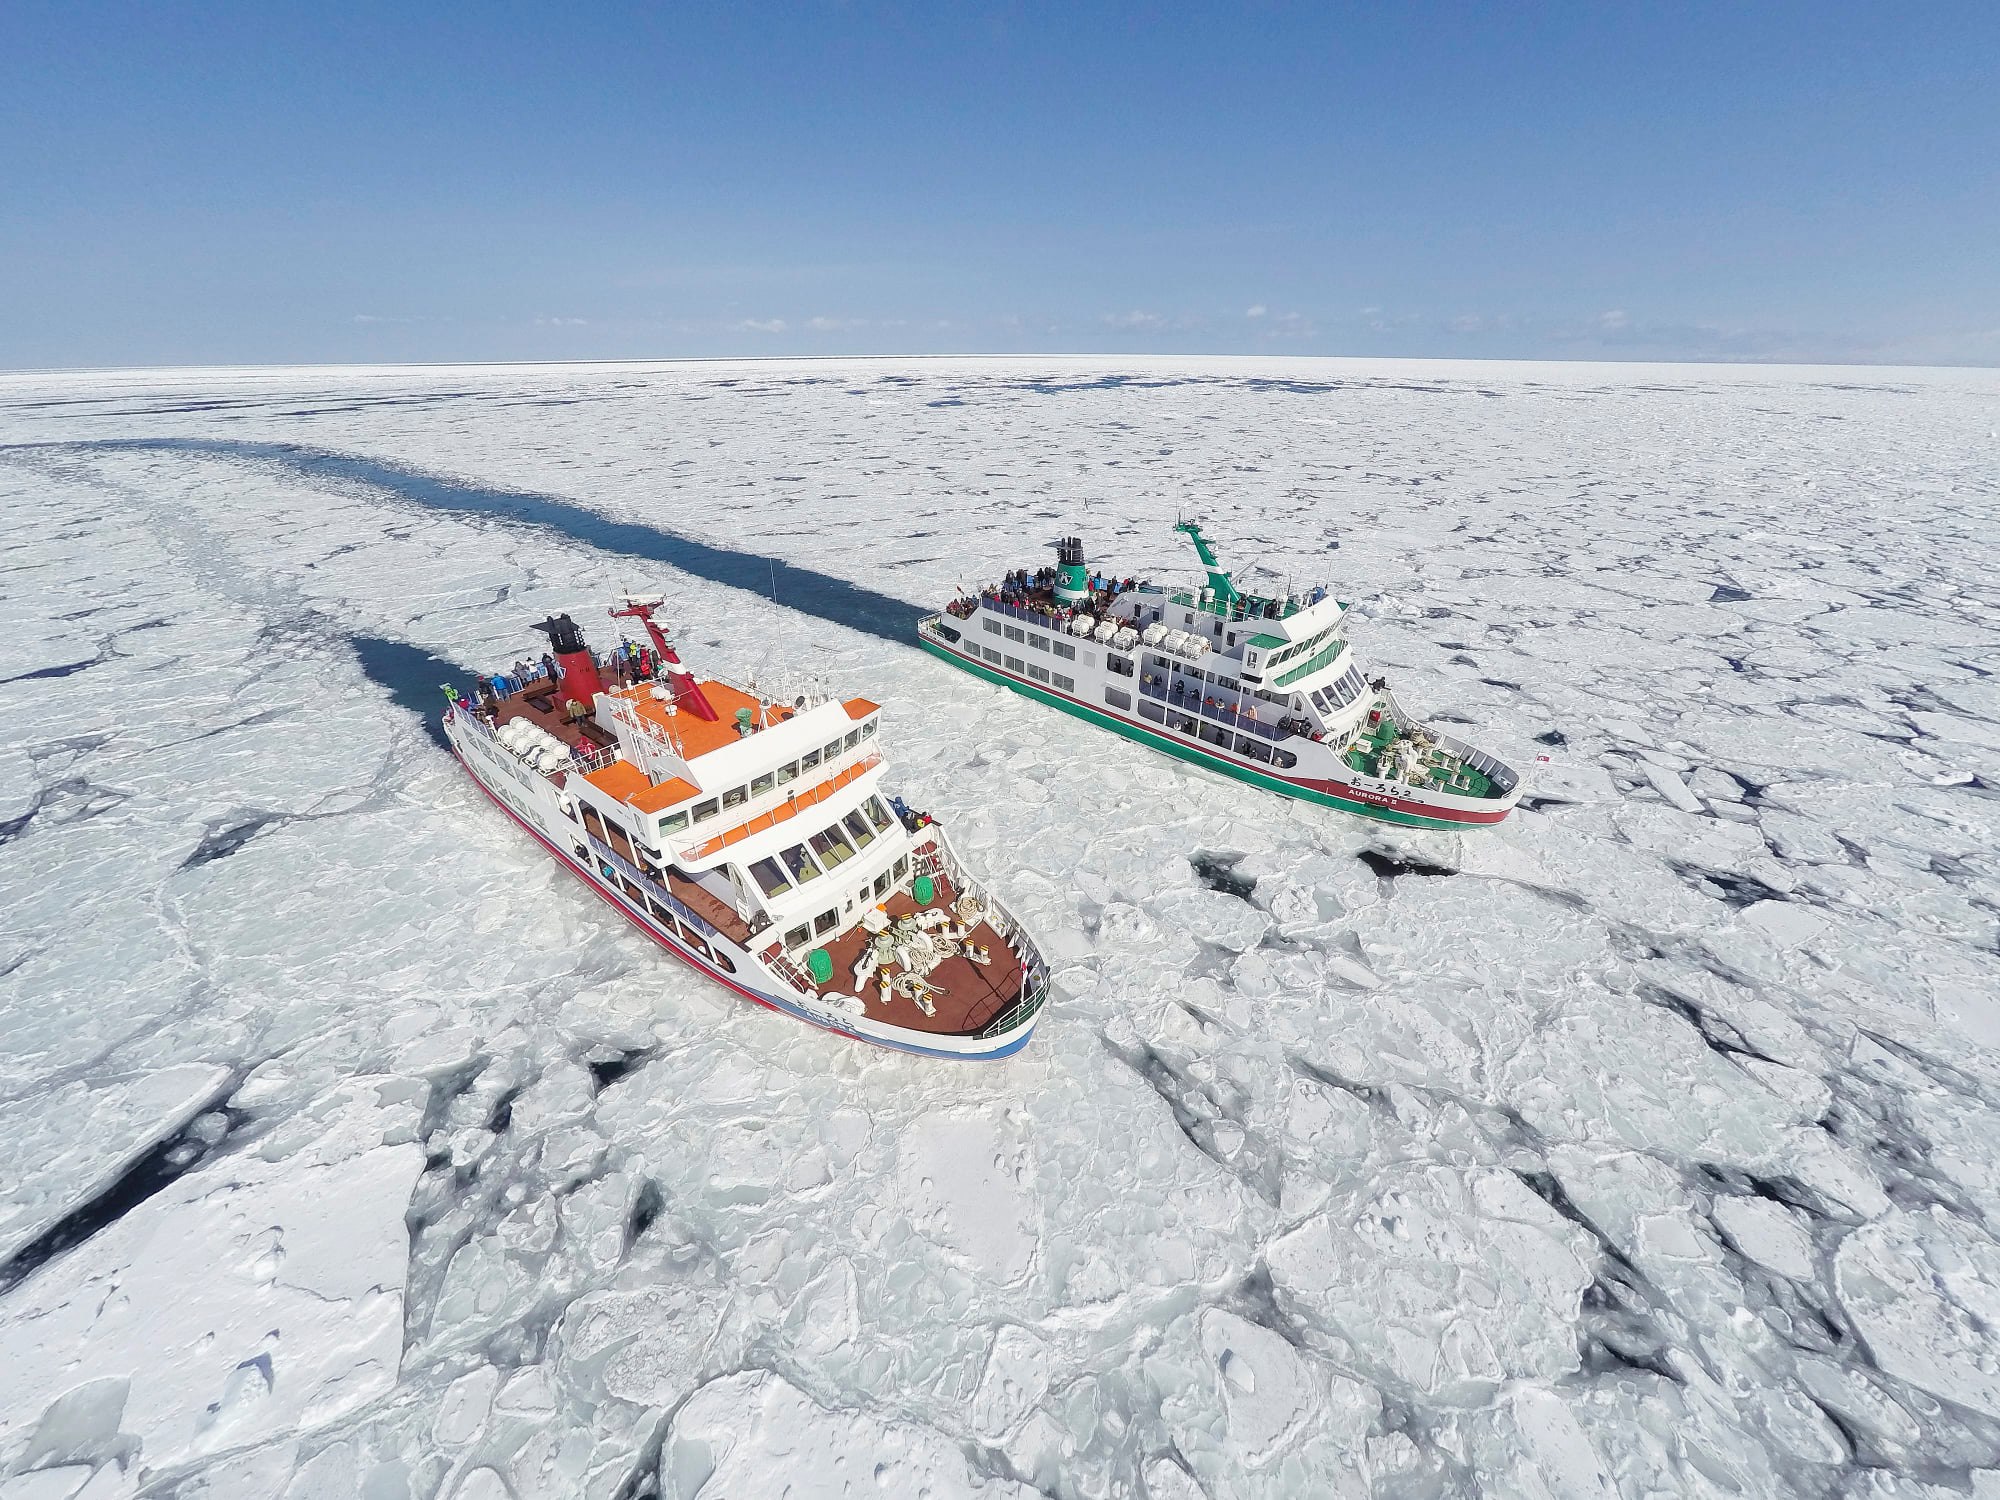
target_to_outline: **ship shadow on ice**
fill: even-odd
[[[279,443],[212,439],[144,438],[52,445],[80,450],[149,451],[243,459],[277,464],[307,478],[361,483],[433,512],[486,516],[554,533],[566,539],[625,556],[665,564],[689,575],[765,597],[787,608],[899,644],[908,644],[923,611],[918,605],[770,557],[721,547],[654,526],[611,519],[578,504],[548,496],[466,484],[356,456]]]
[[[355,634],[346,638],[365,676],[387,692],[395,704],[420,718],[427,735],[441,749],[449,749],[442,723],[443,686],[467,683],[472,676],[465,668],[409,644],[375,636]]]

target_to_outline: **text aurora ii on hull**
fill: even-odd
[[[1401,824],[1454,828],[1498,823],[1513,810],[1522,789],[1513,767],[1408,715],[1382,678],[1367,678],[1343,635],[1347,607],[1320,586],[1306,595],[1258,596],[1239,590],[1195,522],[1180,522],[1207,571],[1206,585],[1178,590],[1095,575],[1086,564],[1080,538],[1061,539],[1057,567],[1019,571],[919,622],[920,645],[953,664],[1163,751],[1280,793]]]
[[[880,708],[863,698],[773,703],[752,689],[690,675],[654,617],[658,599],[628,599],[611,615],[643,622],[651,642],[600,659],[567,614],[540,623],[554,655],[484,682],[476,699],[452,699],[444,728],[455,755],[485,792],[563,863],[663,947],[743,996],[823,1028],[904,1052],[969,1060],[1005,1058],[1026,1045],[1048,992],[1047,966],[1017,922],[959,866],[938,824],[881,794]]]

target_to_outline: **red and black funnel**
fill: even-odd
[[[566,614],[554,615],[532,627],[548,636],[559,667],[560,696],[563,702],[577,701],[587,708],[593,705],[596,695],[604,690],[593,658],[579,626]]]

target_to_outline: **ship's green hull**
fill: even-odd
[[[1457,829],[1478,825],[1402,812],[1304,787],[1210,755],[1115,716],[1103,713],[970,661],[919,634],[918,642],[924,650],[960,669],[1174,757],[1207,768],[1268,791],[1390,823],[1424,828]]]

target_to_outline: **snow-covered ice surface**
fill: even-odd
[[[2000,375],[1954,372],[1212,361],[934,361],[93,373],[0,376],[0,611],[0,1497],[1069,1497],[2000,1494],[2000,438]],[[1002,1066],[945,1066],[865,1050],[740,1003],[664,958],[496,816],[410,713],[457,666],[511,662],[552,608],[592,622],[617,587],[662,587],[699,665],[868,694],[890,707],[896,789],[934,812],[1044,940],[1061,990],[1029,1051]],[[1409,702],[1531,769],[1529,799],[1495,832],[1419,835],[1261,796],[984,686],[910,647],[912,615],[1073,528],[1121,572],[1190,565],[1169,524],[1200,512],[1230,558],[1361,601],[1353,635]]]

